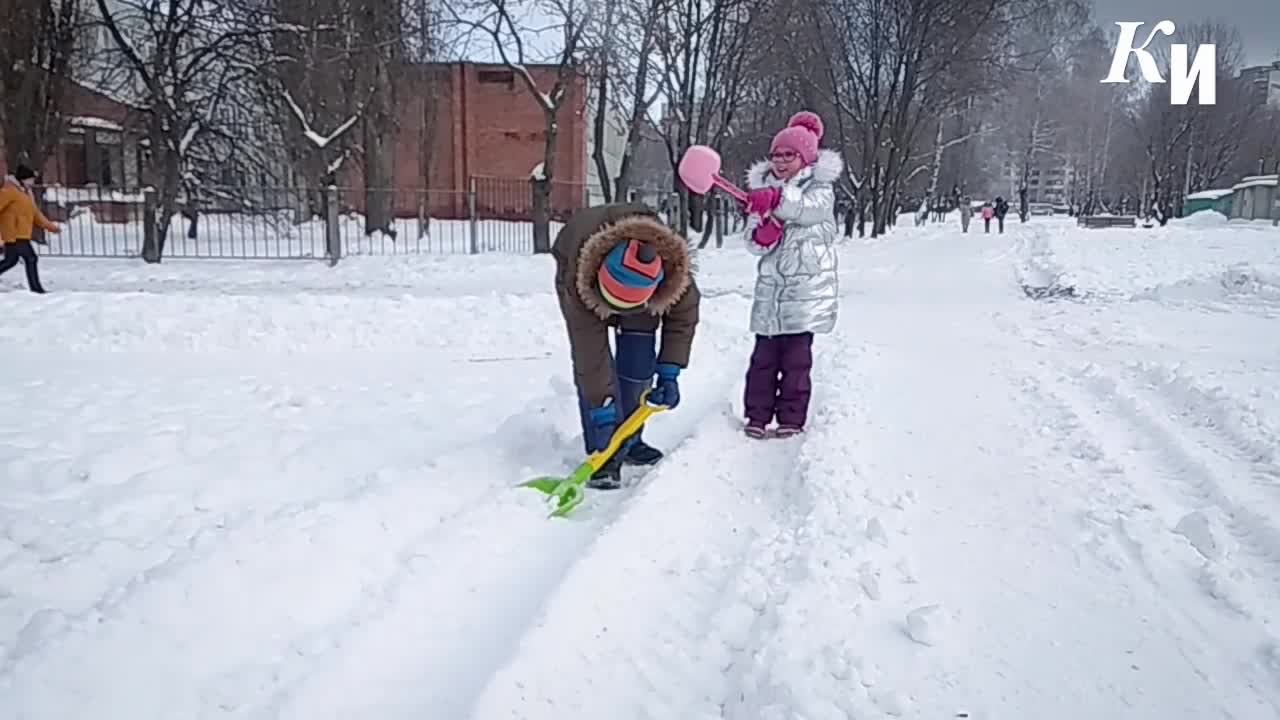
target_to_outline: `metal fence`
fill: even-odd
[[[467,190],[267,187],[208,187],[190,195],[181,193],[165,234],[163,256],[170,258],[286,259],[338,259],[344,256],[501,253],[528,254],[533,253],[533,187],[527,179],[472,177]],[[46,234],[48,256],[129,258],[140,256],[149,234],[157,233],[158,194],[151,188],[139,189],[38,187],[42,211],[64,227],[60,235]],[[550,232],[554,235],[569,215],[587,205],[586,185],[553,181],[550,196]]]

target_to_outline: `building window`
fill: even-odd
[[[507,70],[482,70],[478,72],[478,81],[482,84],[504,84],[509,86],[514,85],[515,78],[513,71]]]
[[[124,179],[124,161],[122,144],[86,143],[81,135],[63,143],[61,150],[61,180],[67,187],[78,187],[92,185],[103,187],[114,187]]]

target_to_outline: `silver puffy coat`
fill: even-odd
[[[837,317],[838,299],[837,226],[834,215],[834,184],[844,168],[840,154],[830,150],[820,150],[817,162],[786,182],[773,176],[768,160],[757,163],[747,172],[748,188],[782,187],[782,199],[772,215],[785,222],[783,238],[771,248],[761,248],[750,236],[759,222],[755,216],[749,217],[744,237],[748,251],[760,257],[751,316],[751,332],[767,336],[807,332],[826,333],[833,329]]]

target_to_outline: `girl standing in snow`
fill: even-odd
[[[838,153],[817,147],[824,131],[820,117],[810,112],[799,112],[771,143],[769,160],[757,163],[748,171],[748,220],[745,234],[747,250],[760,257],[750,324],[756,340],[746,377],[744,400],[747,436],[765,438],[769,423],[777,419],[777,437],[789,437],[804,431],[811,393],[812,345],[815,333],[829,333],[835,325],[838,303],[837,252],[835,245],[838,232],[833,216],[834,184],[844,169]]]

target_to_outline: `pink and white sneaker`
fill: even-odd
[[[755,439],[765,439],[767,436],[767,427],[763,424],[752,422],[748,422],[744,429],[744,434],[748,437]]]
[[[802,427],[791,425],[779,425],[775,431],[775,436],[780,439],[789,438],[803,433],[804,431]]]

